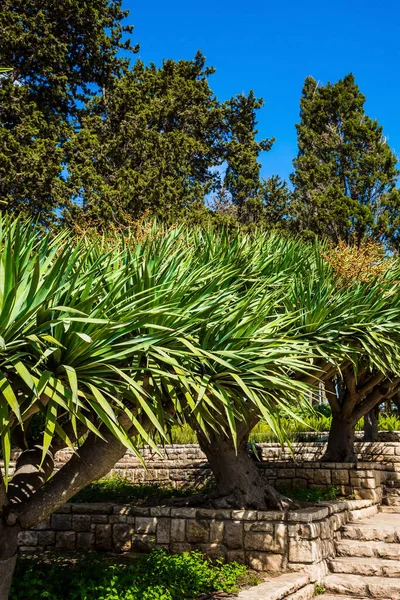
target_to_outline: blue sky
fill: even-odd
[[[394,0],[384,0],[380,2],[339,0],[327,2],[282,0],[251,2],[221,0],[194,2],[179,0],[157,0],[142,3],[126,0],[122,5],[131,11],[128,19],[135,27],[133,41],[141,44],[140,57],[145,61],[160,64],[163,58],[190,59],[200,48],[217,72],[211,79],[211,86],[221,100],[251,89],[266,102],[259,115],[259,137],[277,137],[273,149],[262,156],[262,173],[265,178],[275,173],[287,178],[291,170],[292,160],[297,151],[295,124],[298,118],[301,89],[305,77],[310,74],[323,83],[336,80],[353,71],[361,90],[367,96],[366,109],[368,115],[379,120],[394,151],[400,156],[400,4]]]

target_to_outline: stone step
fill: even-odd
[[[380,506],[379,511],[380,513],[393,514],[399,514],[400,516],[400,498],[396,504],[384,505]]]
[[[395,600],[399,600],[400,596],[400,578],[376,577],[369,577],[358,575],[331,574],[326,577],[323,584],[326,592],[347,596],[359,598],[374,598]]]
[[[347,524],[342,530],[342,538],[363,541],[378,541],[388,543],[396,543],[400,542],[400,518],[398,514],[393,514],[379,513],[371,519],[364,519]]]
[[[346,595],[346,596],[334,594],[335,595],[327,594],[322,594],[324,595],[320,595],[316,596],[317,600],[369,600],[371,599],[364,596],[365,597],[360,597],[350,596]],[[390,599],[381,599],[384,600],[392,600]]]
[[[357,540],[347,540],[341,539],[336,544],[337,556],[342,557],[356,557],[375,558],[391,560],[395,561],[400,560],[400,544],[379,542],[361,542]]]
[[[400,578],[400,560],[390,560],[380,559],[375,557],[371,558],[351,557],[343,557],[341,558],[332,559],[328,561],[329,568],[332,573],[350,574],[367,576],[388,577]]]
[[[387,496],[382,499],[382,505],[385,506],[399,506],[400,504],[400,496]]]

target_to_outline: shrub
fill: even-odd
[[[178,555],[168,555],[164,549],[154,549],[151,554],[139,556],[135,561],[123,564],[107,563],[95,556],[73,559],[62,558],[50,561],[29,557],[19,559],[11,593],[10,600],[40,600],[44,598],[54,600],[187,600],[197,598],[200,594],[220,591],[230,593],[237,591],[239,585],[247,578],[247,568],[236,563],[222,564],[222,562],[211,563],[199,552],[188,552]]]

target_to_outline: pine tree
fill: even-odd
[[[366,235],[379,237],[391,246],[397,245],[400,203],[399,193],[395,187],[398,171],[396,167],[397,159],[383,135],[383,129],[378,122],[367,116],[364,109],[365,98],[354,81],[354,75],[350,74],[334,84],[320,85],[311,77],[306,78],[300,103],[300,123],[296,125],[298,137],[298,155],[294,162],[294,172],[291,177],[295,189],[294,200],[291,207],[291,215],[298,230],[303,233],[311,232],[337,242],[340,238],[346,241],[360,240]]]
[[[193,60],[166,60],[160,68],[153,64],[147,66],[140,61],[118,81],[114,89],[105,95],[99,95],[90,102],[80,130],[68,143],[68,167],[72,197],[81,199],[81,206],[73,206],[64,214],[67,221],[74,221],[81,212],[100,225],[113,219],[118,222],[127,217],[136,219],[148,211],[166,221],[173,221],[184,216],[186,220],[191,209],[196,210],[196,220],[209,218],[204,205],[205,197],[224,188],[235,206],[241,206],[257,193],[260,185],[258,154],[270,146],[269,141],[256,142],[255,113],[261,105],[251,92],[248,96],[241,95],[221,103],[210,88],[209,79],[214,70],[206,65],[205,57],[199,51]]]
[[[63,175],[65,164],[63,145],[79,124],[79,115],[85,102],[99,89],[105,90],[113,85],[113,80],[127,69],[128,60],[119,56],[120,50],[134,50],[125,36],[133,30],[121,24],[128,12],[121,10],[121,0],[66,0],[58,3],[50,0],[2,0],[0,12],[0,66],[13,69],[0,77],[0,199],[8,204],[3,210],[28,213],[46,224],[54,218],[54,211],[65,203],[67,191]]]

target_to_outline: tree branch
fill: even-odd
[[[330,380],[325,381],[325,389],[327,398],[333,412],[340,415],[341,410],[341,406],[338,398],[336,392],[336,387],[333,379],[328,379]]]
[[[52,475],[54,468],[54,460],[51,452],[47,452],[42,464],[42,459],[43,449],[39,446],[35,446],[34,448],[23,451],[17,460],[14,474],[8,487],[8,498],[10,503],[20,503],[24,501],[34,494],[48,479]]]
[[[67,463],[29,499],[10,513],[10,517],[15,517],[23,528],[31,527],[53,513],[79,491],[93,481],[100,478],[108,473],[119,459],[123,457],[127,448],[115,438],[111,432],[103,429],[104,441],[94,434],[90,434],[77,453],[73,455]]]
[[[377,385],[385,378],[384,374],[380,372],[379,372],[374,375],[365,383],[358,389],[356,393],[357,397],[357,401],[362,399]]]
[[[8,518],[9,522],[18,521],[23,528],[28,528],[43,520],[57,510],[74,495],[93,481],[101,478],[111,471],[117,461],[124,456],[127,447],[117,440],[107,427],[103,425],[100,430],[105,440],[93,433],[90,433],[83,444],[64,466],[49,480],[37,490],[35,494],[19,505],[15,505]],[[121,415],[120,422],[130,437],[137,435],[137,430],[126,415]],[[144,414],[141,425],[147,430],[153,425],[148,417]]]

